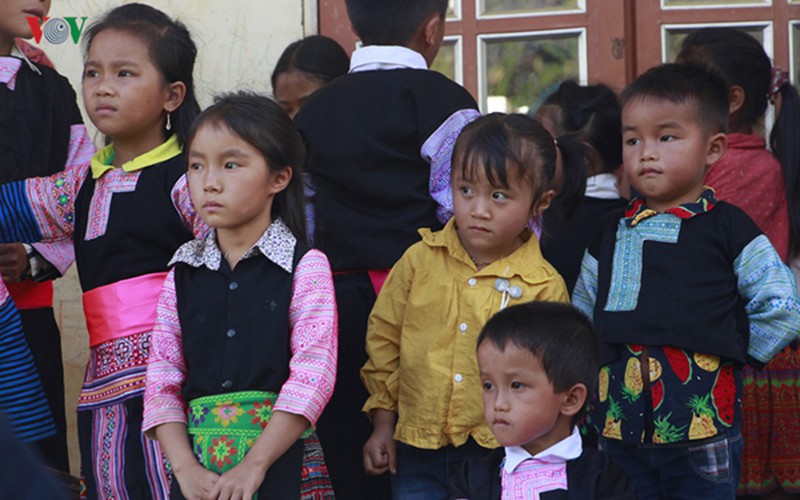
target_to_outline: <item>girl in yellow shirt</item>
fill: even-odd
[[[562,155],[564,163],[561,197],[566,212],[582,198],[585,182],[582,142],[574,135],[554,140],[538,121],[524,115],[498,113],[479,118],[463,129],[454,147],[452,176],[454,215],[442,231],[419,230],[422,240],[408,249],[391,271],[370,315],[367,336],[368,361],[360,372],[370,396],[362,409],[372,418],[374,429],[363,450],[364,468],[370,474],[390,473],[394,500],[447,499],[449,478],[465,458],[480,455],[498,445],[483,419],[481,390],[476,357],[476,338],[489,317],[510,304],[531,301],[570,301],[562,278],[542,256],[536,236],[529,228],[530,220],[536,220],[553,200],[557,153]]]

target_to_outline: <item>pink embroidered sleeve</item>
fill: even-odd
[[[71,239],[66,239],[51,243],[34,243],[32,245],[41,256],[45,260],[58,270],[59,274],[64,275],[69,267],[75,261],[74,247]]]
[[[330,266],[324,254],[317,250],[309,250],[296,266],[293,287],[293,294],[289,309],[289,320],[291,331],[291,347],[290,372],[289,377],[282,387],[274,409],[304,416],[314,425],[333,393],[336,374],[338,338],[336,302]]]
[[[171,194],[173,205],[182,218],[187,229],[191,231],[196,238],[203,238],[209,233],[210,229],[199,216],[192,205],[186,176],[182,175],[175,184],[172,189]]]
[[[152,438],[152,429],[159,425],[172,422],[186,423],[185,403],[181,392],[186,379],[187,372],[182,347],[182,334],[178,316],[174,277],[174,270],[171,270],[165,279],[157,306],[156,321],[151,337],[151,344],[147,367],[147,375],[144,399],[144,412],[142,428]]]
[[[38,225],[42,236],[42,242],[51,242],[71,238],[74,228],[74,203],[81,185],[88,173],[92,156],[95,152],[95,147],[89,136],[84,125],[76,124],[71,127],[69,147],[65,170],[51,176],[45,177],[30,178],[25,181],[25,189],[28,202]]]

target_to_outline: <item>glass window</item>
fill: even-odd
[[[680,51],[683,41],[689,33],[701,28],[713,26],[709,24],[700,26],[664,26],[663,62],[673,62]],[[761,25],[757,26],[733,26],[736,28],[746,32],[755,38],[766,47],[766,51],[770,53],[771,49],[765,45],[765,30],[766,26]]]
[[[583,0],[479,0],[479,13],[482,15],[507,15],[530,14],[546,14],[555,12],[583,10]]]
[[[487,112],[525,112],[536,109],[544,96],[553,90],[564,80],[571,79],[582,81],[586,80],[585,31],[578,31],[555,33],[536,33],[481,37],[481,98],[483,110]]]
[[[449,0],[448,5],[446,16],[447,20],[455,20],[460,19],[461,15],[461,0]]]
[[[446,37],[442,47],[439,52],[431,67],[432,70],[439,72],[451,79],[461,84],[463,81],[461,67],[461,37]]]
[[[684,8],[707,7],[722,7],[731,6],[754,5],[754,6],[767,5],[771,4],[771,0],[662,0],[662,6],[665,8]]]

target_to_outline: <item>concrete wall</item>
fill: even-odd
[[[143,0],[185,23],[192,34],[199,51],[195,74],[198,97],[203,107],[210,103],[213,93],[237,89],[247,89],[263,92],[270,92],[269,78],[274,64],[285,46],[295,40],[316,31],[316,0]],[[78,476],[79,466],[74,409],[83,376],[88,350],[88,338],[86,333],[76,272],[73,267],[66,277],[56,282],[56,300],[54,307],[62,332],[67,391],[66,398],[70,436],[70,459],[72,472]],[[69,36],[64,43],[50,44],[44,37],[37,45],[44,50],[54,62],[58,70],[72,81],[80,100],[80,82],[82,71],[82,47],[73,43]],[[127,2],[94,0],[53,0],[50,18],[89,17],[88,24],[104,11]]]

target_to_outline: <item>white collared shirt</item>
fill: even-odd
[[[620,198],[618,189],[616,176],[609,173],[605,173],[588,177],[586,183],[585,196],[588,197],[600,199],[616,199]]]
[[[575,426],[571,435],[548,448],[534,455],[532,455],[521,446],[505,447],[505,457],[503,465],[504,470],[510,474],[524,461],[531,458],[545,462],[556,463],[563,463],[578,458],[582,453],[582,442],[580,434]]]
[[[421,54],[406,47],[400,46],[391,46],[372,45],[359,48],[352,54],[350,65],[349,73],[365,71],[401,69],[418,69],[427,70],[428,66],[425,60]]]

